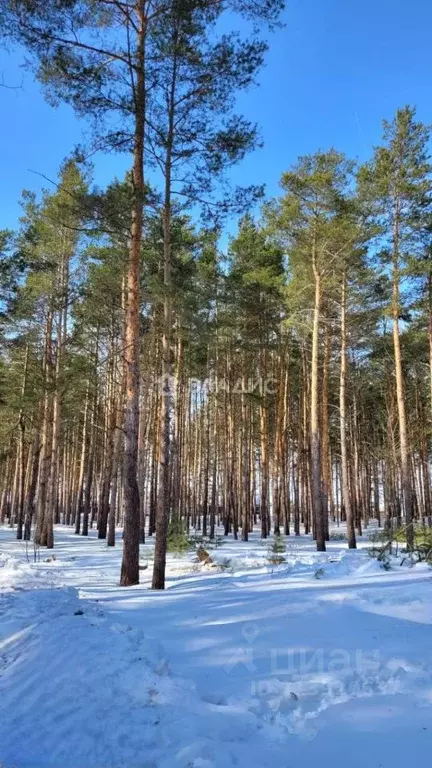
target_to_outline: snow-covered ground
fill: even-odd
[[[396,768],[409,765],[431,765],[432,741],[432,571],[424,565],[383,570],[367,556],[365,540],[358,551],[348,552],[345,542],[331,541],[327,553],[317,554],[309,537],[287,538],[286,562],[278,567],[268,563],[267,545],[254,535],[248,543],[228,541],[211,553],[215,565],[197,565],[194,554],[168,558],[168,588],[163,594],[150,591],[152,545],[143,545],[141,559],[149,565],[138,588],[118,588],[121,542],[112,551],[92,533],[87,541],[69,529],[57,529],[54,555],[44,550],[35,564],[32,546],[15,540],[12,530],[3,527],[0,531],[0,763],[3,768],[310,768]]]

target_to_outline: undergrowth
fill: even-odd
[[[390,570],[393,558],[399,559],[399,564],[403,565],[407,563],[414,564],[421,562],[426,562],[432,566],[432,529],[425,528],[422,526],[416,526],[414,533],[414,546],[411,552],[406,547],[407,532],[405,526],[401,526],[396,528],[377,531],[370,535],[371,546],[367,553],[378,560],[384,569]]]

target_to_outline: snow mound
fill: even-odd
[[[2,712],[0,719],[0,759],[5,767],[36,768],[45,767],[80,768],[145,766],[145,754],[157,753],[163,741],[160,707],[180,708],[193,693],[192,687],[183,681],[171,679],[169,666],[157,644],[145,638],[142,630],[112,622],[97,605],[79,601],[77,590],[70,588],[60,590],[44,589],[3,594],[0,601],[0,698]]]

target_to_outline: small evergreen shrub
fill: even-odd
[[[279,535],[275,534],[273,538],[268,547],[268,551],[267,558],[269,562],[275,565],[283,564],[286,560],[284,554],[286,551],[286,547],[284,539]]]
[[[372,546],[368,550],[369,555],[376,558],[385,570],[390,570],[392,558],[399,558],[399,564],[404,565],[407,561],[413,565],[420,562],[426,562],[432,565],[432,529],[427,529],[417,525],[414,532],[414,546],[412,551],[408,551],[405,547],[399,545],[406,543],[406,527],[402,526],[394,529],[386,529],[374,532],[369,538]]]
[[[169,522],[167,536],[167,552],[181,554],[195,547],[192,543],[187,533],[186,525],[184,521],[178,519],[174,519]]]
[[[329,536],[330,541],[346,541],[347,539],[346,534],[342,532],[338,531],[332,531]]]

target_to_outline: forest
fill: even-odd
[[[235,113],[233,90],[248,88],[262,62],[267,43],[256,35],[256,24],[277,25],[280,2],[233,4],[252,24],[251,37],[217,33],[225,4],[193,0],[165,4],[104,1],[98,4],[6,2],[0,16],[7,38],[26,46],[49,99],[65,99],[92,121],[92,147],[132,153],[132,171],[103,189],[95,186],[86,148],[72,150],[41,196],[24,189],[19,231],[1,231],[1,521],[16,529],[16,537],[52,549],[56,524],[71,526],[83,537],[94,527],[109,547],[118,544],[121,527],[124,551],[120,583],[127,585],[139,582],[139,544],[155,537],[154,589],[164,588],[167,536],[195,529],[214,540],[216,529],[245,542],[256,525],[263,536],[313,534],[318,551],[325,551],[330,521],[345,522],[350,549],[372,517],[382,526],[405,526],[408,550],[413,547],[416,526],[431,525],[432,275],[432,168],[429,158],[430,128],[417,120],[415,107],[403,106],[383,122],[382,140],[362,165],[331,147],[302,157],[290,168],[280,168],[280,195],[268,199],[261,186],[229,189],[223,173],[258,142],[257,127]],[[227,235],[224,222],[238,220],[236,232]]]
[[[432,163],[432,126],[428,124],[432,8],[423,0],[373,2],[253,0],[1,0],[0,5],[0,438],[0,768],[346,768],[401,768],[430,765],[432,700]]]

